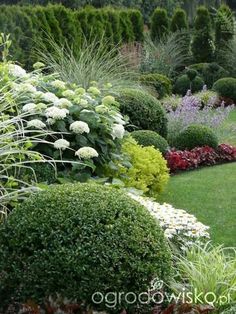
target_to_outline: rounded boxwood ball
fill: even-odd
[[[214,83],[213,88],[213,90],[217,92],[221,97],[226,98],[233,99],[231,100],[236,101],[236,78],[228,77],[229,78],[224,78],[220,79]]]
[[[92,301],[92,294],[99,291],[105,295],[108,292],[131,292],[139,293],[147,290],[151,280],[157,277],[165,282],[169,280],[171,265],[171,256],[162,230],[159,225],[146,209],[123,192],[110,187],[93,184],[80,184],[52,185],[47,189],[32,196],[10,214],[8,218],[0,227],[0,302],[1,306],[11,300],[15,301],[24,302],[29,299],[39,303],[46,297],[53,296],[57,293],[66,298],[74,299],[96,308]],[[104,303],[96,307],[104,310]],[[121,304],[121,308],[126,308],[125,302]]]
[[[157,133],[153,131],[147,130],[139,130],[131,133],[132,136],[138,143],[139,144],[143,146],[153,146],[157,149],[163,154],[165,154],[167,151],[169,146],[167,141],[161,136]]]
[[[132,89],[127,88],[121,91],[119,96],[117,100],[119,101],[121,113],[128,116],[130,120],[129,121],[130,126],[127,130],[132,131],[137,128],[147,130],[151,130],[156,132],[165,138],[167,135],[167,119],[165,111],[162,106],[160,102],[153,96],[144,90]]]
[[[208,127],[201,125],[199,125],[195,124],[197,125],[192,125],[188,126],[185,130],[180,133],[175,140],[175,147],[182,150],[187,149],[191,150],[192,149],[196,147],[209,146],[213,148],[217,148],[218,144],[218,140],[217,137],[213,131]]]

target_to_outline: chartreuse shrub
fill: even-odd
[[[153,147],[157,149],[163,154],[165,154],[167,151],[169,146],[166,140],[167,139],[165,139],[157,133],[153,131],[147,130],[139,130],[137,131],[133,131],[131,134],[134,139],[138,142],[138,144],[146,147],[147,146],[155,146]]]
[[[170,95],[172,91],[172,87],[171,80],[166,76],[161,74],[155,73],[151,73],[149,74],[145,74],[141,75],[140,80],[143,85],[146,85],[154,88],[158,96],[158,98],[162,98],[167,95]]]
[[[121,291],[125,294],[131,291],[138,294],[147,290],[153,278],[158,278],[168,284],[171,271],[171,256],[162,230],[155,220],[142,205],[133,200],[122,191],[95,184],[69,184],[51,186],[46,190],[31,196],[27,201],[17,208],[0,227],[0,266],[1,270],[0,287],[0,299],[1,307],[11,301],[24,302],[29,299],[39,303],[49,296],[54,296],[58,294],[65,298],[76,299],[77,303],[94,308],[105,309],[105,304],[95,305],[92,301],[92,295],[98,291],[105,295],[109,292],[117,293]],[[116,309],[130,308],[123,299]],[[155,164],[155,168],[159,166]]]
[[[228,98],[234,101],[236,101],[236,78],[232,78],[228,77],[229,78],[224,78],[220,79],[214,83],[213,88],[213,90],[217,92],[219,95],[220,96],[224,98]]]
[[[213,86],[214,82],[224,77],[227,77],[229,74],[223,67],[214,62],[210,63],[200,63],[189,66],[190,69],[195,69],[204,81],[208,88],[210,88]]]
[[[129,138],[122,144],[122,151],[127,157],[130,162],[131,166],[121,165],[118,171],[115,175],[118,173],[120,179],[122,179],[127,187],[133,187],[142,191],[149,195],[157,195],[163,190],[166,185],[168,181],[169,176],[169,172],[166,161],[162,155],[158,150],[153,147],[143,147],[137,144],[137,142],[133,138]]]
[[[123,114],[128,116],[129,118],[130,129],[134,129],[136,127],[146,130],[151,130],[155,131],[162,136],[166,138],[167,132],[167,120],[165,112],[160,103],[157,99],[145,91],[136,89],[123,89],[120,94],[118,98],[120,105],[120,109]]]
[[[211,29],[211,18],[209,12],[207,8],[203,6],[200,6],[197,10],[197,15],[194,24],[194,29],[195,27],[192,43],[192,47],[191,47],[194,59],[196,63],[203,62],[208,62],[212,61],[214,53],[213,36],[212,38]]]
[[[213,148],[217,148],[218,144],[218,140],[217,137],[212,129],[206,126],[195,124],[191,124],[193,125],[190,125],[177,136],[175,140],[174,146],[179,149],[182,150],[188,149],[192,149],[196,147],[208,146]]]
[[[151,37],[153,41],[159,41],[166,37],[169,31],[169,21],[166,9],[157,7],[159,8],[156,8],[151,17]]]

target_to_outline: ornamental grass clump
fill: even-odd
[[[191,297],[195,299],[195,303],[200,304],[206,304],[207,299],[221,314],[224,309],[230,308],[235,304],[236,298],[236,252],[234,248],[224,248],[221,246],[214,246],[210,243],[206,243],[208,244],[202,245],[193,244],[186,252],[185,255],[177,255],[175,260],[177,273],[176,278],[172,285],[173,291],[178,295],[183,296],[183,292],[188,299]]]
[[[55,298],[59,295],[63,298],[76,299],[78,304],[87,308],[107,311],[105,299],[99,303],[95,304],[96,296],[92,299],[93,294],[99,292],[105,296],[109,292],[117,293],[121,292],[128,293],[132,291],[137,295],[148,290],[153,279],[157,278],[169,284],[171,272],[171,254],[162,230],[157,222],[142,205],[133,200],[122,191],[109,187],[95,184],[77,183],[78,184],[57,185],[51,186],[45,190],[32,196],[13,212],[0,228],[0,309],[12,302],[24,303],[28,300],[41,304],[50,296]],[[132,310],[141,304],[129,304],[123,297],[120,303],[114,304],[113,310],[119,311],[124,308]]]

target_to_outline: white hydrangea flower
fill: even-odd
[[[31,120],[27,122],[27,126],[31,128],[42,129],[46,127],[46,123],[45,125],[41,120],[37,119],[32,119],[34,120]]]
[[[51,118],[55,120],[60,120],[65,118],[69,112],[68,110],[63,108],[64,109],[61,109],[55,106],[54,106],[47,108],[45,111],[45,115],[47,118]]]
[[[79,103],[80,103],[81,106],[86,107],[88,105],[88,101],[84,99],[81,99]]]
[[[84,95],[86,92],[86,90],[84,88],[80,87],[81,88],[77,88],[75,91],[76,94],[80,95]]]
[[[109,112],[109,108],[107,106],[103,105],[99,105],[95,107],[95,111],[98,113],[105,114],[103,113],[108,113]]]
[[[22,111],[25,112],[31,112],[36,110],[37,109],[37,105],[34,103],[27,103],[29,104],[25,104],[22,108]]]
[[[36,93],[34,92],[37,92],[36,86],[35,88],[32,84],[28,83],[21,83],[23,84],[19,84],[18,87],[20,91],[27,92],[34,94]]]
[[[101,92],[97,87],[91,86],[88,90],[88,92],[94,94],[92,95],[98,96],[102,93]]]
[[[41,62],[37,62],[33,64],[33,68],[36,70],[38,70],[45,67],[45,64]]]
[[[107,105],[111,105],[115,103],[116,102],[114,97],[109,95],[107,96],[105,96],[102,100],[102,104]]]
[[[54,102],[58,101],[58,97],[54,94],[50,92],[47,92],[42,95],[44,101],[48,102],[49,103],[56,103]]]
[[[74,98],[75,96],[75,92],[72,90],[65,90],[62,94],[64,97],[69,98]]]
[[[13,64],[9,64],[9,71],[11,75],[17,78],[22,78],[26,76],[27,76],[27,72],[21,67],[19,65]]]
[[[65,82],[64,82],[60,80],[54,80],[56,81],[52,81],[51,84],[52,86],[58,89],[65,89],[66,87],[66,86]]]
[[[67,140],[63,139],[59,139],[55,141],[53,145],[55,146],[53,147],[60,150],[64,150],[68,148],[69,148],[70,144]]]
[[[55,124],[56,120],[52,119],[53,118],[48,118],[46,121],[46,122],[48,125],[52,125]]]
[[[61,98],[54,102],[54,105],[61,108],[68,108],[72,106],[73,106],[72,102],[65,98]]]
[[[70,130],[75,133],[78,134],[89,133],[90,131],[90,129],[87,123],[82,121],[77,121],[73,122],[70,126]]]
[[[122,139],[124,137],[125,131],[124,126],[120,124],[114,124],[112,130],[111,134],[113,139],[118,138],[118,139]]]
[[[42,91],[36,91],[34,94],[35,99],[36,98],[40,98],[39,99],[43,98],[44,94]]]
[[[96,157],[98,157],[98,152],[94,149],[90,147],[83,147],[81,148],[75,152],[75,156],[77,156],[82,159],[88,159]]]
[[[118,124],[125,125],[126,123],[124,120],[123,116],[119,113],[116,113],[113,117],[116,123]]]

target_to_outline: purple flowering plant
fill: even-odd
[[[175,137],[187,127],[192,124],[199,124],[207,126],[211,128],[216,129],[220,127],[233,109],[234,105],[225,107],[225,105],[223,101],[220,106],[216,108],[214,106],[214,101],[209,100],[209,101],[203,108],[201,101],[196,97],[192,95],[189,90],[186,95],[182,98],[181,105],[176,108],[167,108],[168,128],[168,140],[170,145],[172,145]]]

